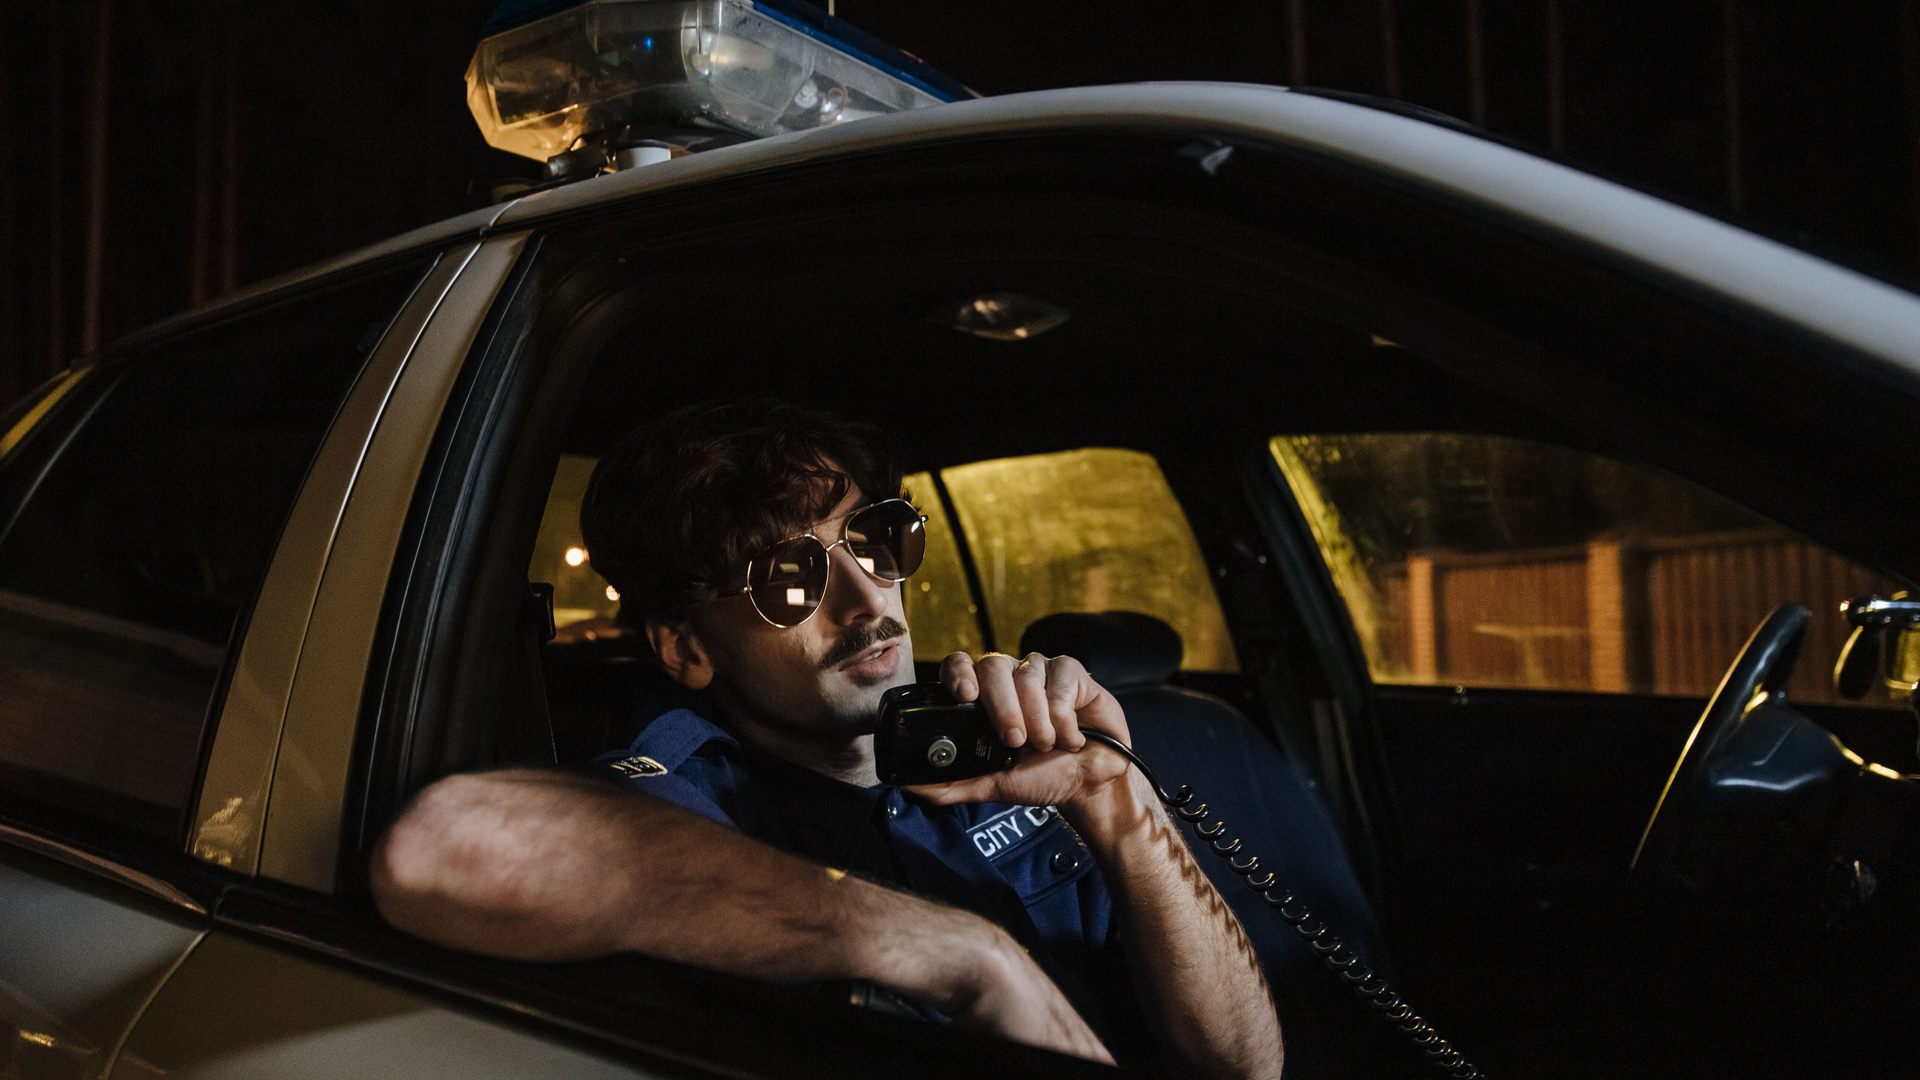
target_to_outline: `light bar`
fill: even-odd
[[[933,105],[971,95],[953,80],[804,3],[786,0],[591,0],[554,12],[555,4],[510,0],[497,12],[467,71],[468,104],[490,145],[543,162],[575,148],[580,141],[624,129],[717,128],[757,138]],[[514,12],[532,17],[515,25]]]

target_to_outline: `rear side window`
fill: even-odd
[[[1134,611],[1156,616],[1176,628],[1184,644],[1182,671],[1237,672],[1237,658],[1197,540],[1157,462],[1150,454],[1116,448],[1088,448],[1056,453],[978,462],[941,471],[973,559],[997,648],[1013,652],[1026,628],[1045,616],[1061,612]]]
[[[7,791],[171,838],[190,795],[203,727],[235,632],[265,573],[283,524],[323,435],[377,338],[420,275],[413,266],[280,306],[156,348],[132,361],[94,374],[95,396],[58,453],[8,463],[7,489],[27,493],[0,523],[0,783]]]
[[[598,458],[563,454],[558,464],[528,572],[529,580],[554,585],[554,623],[562,630],[576,626],[580,627],[570,637],[605,632],[618,634],[619,593],[593,569],[580,532],[581,505]]]
[[[1282,435],[1270,446],[1314,533],[1366,653],[1375,682],[1708,696],[1758,623],[1779,603],[1804,603],[1816,614],[1790,690],[1798,701],[1837,702],[1829,677],[1848,630],[1836,613],[1841,600],[1868,593],[1889,594],[1900,586],[1713,493],[1657,469],[1539,442],[1477,433]],[[1878,689],[1863,704],[1889,705]]]

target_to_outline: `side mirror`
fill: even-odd
[[[1920,685],[1920,626],[1899,626],[1883,631],[1881,674],[1887,686],[1896,693],[1913,694]]]
[[[1876,675],[1893,691],[1911,695],[1920,684],[1920,601],[1900,598],[1859,597],[1842,604],[1842,613],[1854,628],[1835,665],[1833,676],[1836,692],[1850,701],[1864,696],[1871,688]]]

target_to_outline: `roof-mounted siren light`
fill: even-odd
[[[549,178],[575,177],[747,139],[803,130],[976,96],[960,83],[801,0],[505,0],[490,18],[466,75],[469,106],[490,145],[547,163]]]

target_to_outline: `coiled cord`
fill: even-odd
[[[1227,838],[1226,823],[1217,819],[1207,825],[1211,812],[1205,803],[1189,808],[1196,795],[1188,785],[1171,795],[1159,784],[1150,767],[1125,745],[1105,733],[1082,728],[1083,735],[1120,753],[1138,769],[1161,801],[1181,819],[1193,824],[1211,851],[1245,881],[1280,918],[1287,922],[1321,960],[1352,992],[1408,1038],[1438,1068],[1455,1080],[1482,1080],[1483,1075],[1430,1026],[1320,920],[1268,870],[1263,870],[1258,857],[1244,852],[1240,838]]]

